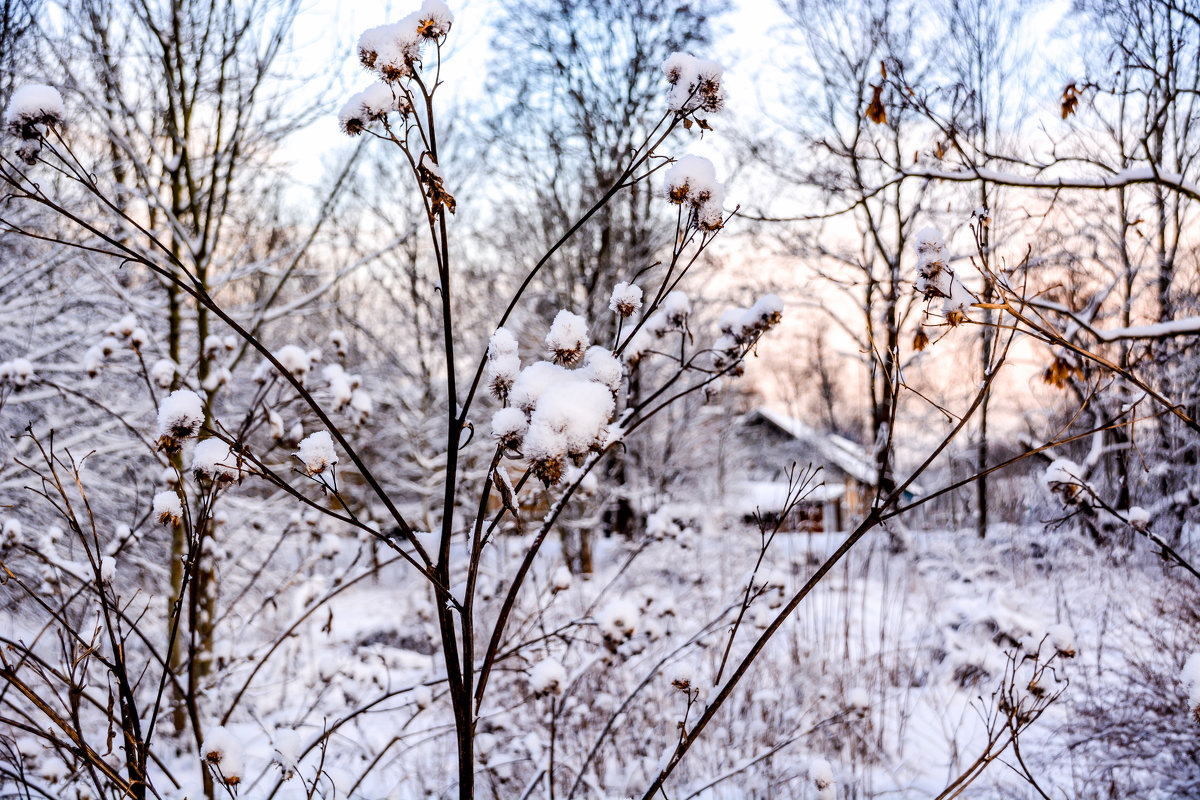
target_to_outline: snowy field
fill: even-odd
[[[840,797],[933,797],[968,769],[1004,727],[1003,696],[1046,711],[1019,736],[1020,763],[1010,745],[963,796],[1033,798],[1036,791],[1014,771],[1026,769],[1049,794],[1101,798],[1114,786],[1125,796],[1180,797],[1195,787],[1197,772],[1179,767],[1196,752],[1185,687],[1177,679],[1196,633],[1195,592],[1132,541],[1098,548],[1072,532],[1031,527],[1000,529],[984,543],[968,532],[910,531],[871,534],[795,611],[674,777],[669,794],[680,798],[823,797],[812,777],[828,768]],[[706,533],[668,527],[661,539],[637,547],[612,537],[597,543],[597,572],[587,580],[568,575],[550,543],[520,604],[514,634],[520,642],[501,658],[494,701],[480,710],[479,782],[498,797],[546,796],[541,776],[553,766],[560,797],[636,797],[673,747],[677,723],[697,717],[712,691],[758,546],[758,531],[715,525]],[[244,691],[238,711],[225,723],[229,764],[241,759],[238,797],[306,798],[314,776],[322,791],[349,799],[443,797],[453,784],[453,721],[443,703],[445,689],[429,592],[403,576],[402,564],[371,568],[368,543],[328,531],[312,536],[312,549],[290,554],[295,566],[270,592],[242,597],[219,622],[217,666],[203,695],[218,710]],[[789,595],[841,540],[833,534],[779,534],[753,583],[760,588],[732,642],[733,664]],[[28,740],[38,784],[50,791],[67,766]],[[485,575],[511,571],[524,541],[514,536],[499,538]],[[199,789],[199,762],[185,751],[166,767],[176,780]],[[222,563],[222,582],[236,582],[246,557]],[[1031,686],[1037,652],[1051,667]],[[33,633],[19,625],[5,634],[20,639]]]

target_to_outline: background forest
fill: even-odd
[[[0,798],[561,798],[1190,797],[1200,795],[1200,529],[1200,240],[1200,6],[1190,0],[838,0],[520,0],[343,8],[290,0],[0,0],[0,690]]]

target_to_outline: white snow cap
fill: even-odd
[[[783,303],[778,295],[772,293],[763,296],[748,308],[733,308],[724,312],[719,321],[719,328],[722,333],[730,337],[738,344],[747,344],[763,332],[778,323],[782,317]],[[724,349],[719,346],[714,349]]]
[[[513,334],[504,328],[498,328],[493,334],[488,344],[486,370],[489,388],[493,396],[502,402],[507,402],[510,390],[520,370],[517,341]]]
[[[620,282],[613,288],[608,308],[623,317],[628,317],[640,310],[643,300],[643,292],[641,288],[628,282]]]
[[[313,365],[309,354],[297,345],[286,345],[275,354],[278,361],[288,372],[302,382],[304,377]]]
[[[663,62],[662,69],[672,87],[668,96],[668,107],[673,111],[684,113],[698,110],[713,113],[719,112],[725,103],[725,93],[721,82],[723,68],[714,61],[702,59],[676,51]]]
[[[846,696],[847,706],[852,709],[862,711],[868,709],[870,705],[869,693],[864,687],[853,687],[847,691]]]
[[[285,428],[282,416],[277,412],[268,408],[267,413],[268,428],[272,438],[277,440],[283,438],[285,434]]]
[[[182,518],[183,510],[181,501],[177,493],[173,491],[164,491],[155,494],[152,505],[152,513],[156,521],[160,524],[178,524]]]
[[[284,780],[290,780],[299,768],[299,761],[302,749],[302,741],[298,732],[289,728],[280,728],[275,731],[274,746],[276,754],[275,763],[279,765]]]
[[[573,579],[569,569],[564,565],[560,565],[555,571],[551,577],[551,588],[556,592],[566,591],[571,587]]]
[[[1064,487],[1080,487],[1084,485],[1083,478],[1085,472],[1079,465],[1068,459],[1057,459],[1048,466],[1043,475],[1043,482],[1051,491],[1060,490]]]
[[[584,376],[607,387],[611,392],[618,392],[623,375],[623,367],[621,363],[608,349],[601,346],[593,346],[586,351],[582,372]]]
[[[916,290],[927,298],[938,297],[950,299],[954,294],[955,275],[946,262],[947,254],[942,236],[936,228],[926,227],[916,234],[916,249],[918,254]]]
[[[227,784],[234,785],[240,782],[244,766],[242,745],[229,730],[220,725],[211,729],[205,737],[200,756]]]
[[[637,629],[639,620],[639,614],[636,606],[626,598],[616,598],[608,603],[601,612],[597,620],[600,629],[606,640],[613,644],[619,644],[631,638]]]
[[[809,777],[818,790],[818,800],[833,800],[836,796],[836,783],[832,766],[828,760],[821,758],[817,758],[810,762],[808,771]]]
[[[329,364],[322,369],[322,376],[328,385],[333,399],[334,410],[339,411],[347,407],[353,398],[354,383],[356,382],[356,377],[348,375],[340,364]]]
[[[404,94],[383,81],[377,81],[369,87],[351,96],[341,108],[338,115],[339,125],[344,134],[353,136],[361,133],[369,123],[385,119],[389,113],[398,112],[406,114],[412,110],[407,98]]]
[[[540,661],[531,669],[529,680],[534,693],[538,695],[561,694],[566,687],[568,676],[566,670],[560,662],[551,658],[547,658]]]
[[[198,474],[216,482],[227,483],[239,480],[241,476],[241,469],[239,459],[225,442],[216,438],[209,438],[198,443],[194,449],[191,469]]]
[[[158,435],[161,450],[177,447],[180,440],[187,439],[195,435],[204,418],[204,407],[201,398],[193,391],[186,389],[180,389],[173,392],[159,404]]]
[[[176,366],[172,360],[163,358],[156,361],[152,366],[150,372],[151,377],[154,383],[161,388],[169,388],[173,381],[176,373]]]
[[[1130,523],[1135,529],[1144,530],[1149,524],[1151,517],[1150,513],[1145,508],[1138,506],[1133,506],[1128,510],[1127,516]]]
[[[103,583],[107,584],[111,584],[115,578],[116,568],[116,562],[114,556],[106,555],[100,559],[100,578]]]
[[[623,351],[623,358],[627,364],[637,364],[655,345],[656,336],[644,326],[626,340]]]
[[[492,435],[504,444],[512,446],[518,445],[528,429],[528,422],[524,412],[517,408],[509,407],[500,409],[494,415],[492,421]]]
[[[364,67],[380,76],[384,81],[393,82],[412,74],[412,66],[420,61],[420,47],[424,40],[442,38],[449,32],[453,22],[453,15],[446,4],[440,0],[425,0],[419,10],[407,16],[398,22],[369,29],[360,36],[358,47],[360,62]]]
[[[715,177],[715,169],[711,161],[700,156],[688,155],[680,158],[666,173],[666,194],[669,201],[677,205],[688,205],[691,210],[687,224],[695,224],[708,232],[720,228],[723,222],[724,187]]]
[[[418,28],[420,35],[426,38],[434,38],[445,36],[449,31],[453,22],[453,15],[446,3],[441,0],[424,0],[418,12],[419,24]]]
[[[103,365],[104,354],[102,349],[97,345],[89,348],[85,353],[82,360],[82,367],[89,377],[94,377],[100,370]]]
[[[588,324],[584,318],[565,309],[558,312],[545,339],[545,344],[552,355],[556,363],[572,366],[580,362],[590,342],[588,334]]]
[[[527,412],[532,412],[538,398],[547,387],[555,383],[567,380],[570,372],[563,367],[546,361],[538,361],[521,370],[511,388],[509,399],[513,405]]]
[[[511,332],[500,326],[492,335],[489,341],[487,353],[489,359],[494,359],[510,355],[516,355],[518,351],[518,343],[515,337]]]
[[[1058,654],[1067,658],[1074,657],[1076,653],[1075,634],[1069,625],[1058,623],[1048,627],[1046,633],[1051,645]]]
[[[18,388],[26,386],[33,377],[33,370],[31,362],[24,357],[0,363],[0,381],[9,383]]]
[[[569,379],[551,385],[540,394],[530,418],[530,425],[524,439],[523,454],[536,464],[540,461],[543,466],[556,465],[559,474],[538,474],[540,478],[553,485],[561,475],[562,459],[567,456],[580,456],[601,442],[615,406],[612,393],[607,386],[573,375]]]
[[[671,327],[679,329],[684,327],[691,310],[690,301],[686,293],[678,290],[674,290],[667,294],[660,307],[661,312],[665,317],[667,322]]]
[[[323,473],[326,469],[335,466],[338,462],[331,436],[327,431],[318,431],[311,434],[302,441],[296,454],[304,464],[308,475],[313,476]]]
[[[27,84],[17,89],[12,95],[5,113],[5,121],[8,127],[23,138],[36,138],[38,133],[33,126],[47,124],[59,124],[64,116],[65,108],[62,96],[56,88],[43,84]]]

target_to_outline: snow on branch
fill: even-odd
[[[1090,177],[1031,177],[984,167],[973,166],[965,169],[941,170],[919,166],[901,170],[901,175],[905,177],[921,177],[948,182],[968,182],[981,180],[999,185],[1029,188],[1106,190],[1141,184],[1155,184],[1170,188],[1192,199],[1200,200],[1200,186],[1184,179],[1182,174],[1162,170],[1151,165],[1121,170],[1105,175]]]

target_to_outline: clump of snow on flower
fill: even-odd
[[[597,623],[607,645],[613,649],[632,638],[638,627],[639,619],[639,613],[636,606],[629,600],[625,598],[616,598],[606,605],[597,618]]]
[[[328,385],[333,401],[334,410],[340,411],[347,407],[351,402],[357,378],[348,375],[340,364],[329,364],[322,369],[322,376]]]
[[[338,461],[331,436],[327,431],[318,431],[311,434],[300,442],[296,455],[304,464],[308,476],[315,476],[336,465]]]
[[[970,306],[977,301],[973,295],[962,283],[947,264],[946,247],[939,230],[928,226],[916,234],[916,247],[918,255],[916,290],[927,298],[943,298],[943,315],[952,321],[969,310]]]
[[[374,83],[367,88],[351,96],[341,108],[338,115],[339,125],[343,133],[352,136],[362,133],[371,122],[382,121],[392,112],[411,113],[411,107],[407,98],[403,93],[381,80]]]
[[[503,402],[507,402],[509,394],[520,370],[517,339],[506,328],[498,328],[493,334],[489,342],[486,369],[489,388],[494,397]]]
[[[947,266],[945,244],[939,231],[931,226],[918,231],[916,238],[916,247],[918,255],[917,269],[918,277],[916,289],[928,298],[933,296],[946,297],[950,295],[950,281],[953,274]]]
[[[172,360],[163,358],[156,361],[152,366],[150,370],[150,376],[154,383],[161,388],[165,389],[170,387],[174,380],[176,372],[176,366]]]
[[[532,690],[536,695],[543,696],[551,694],[561,694],[566,687],[568,677],[566,670],[562,664],[553,658],[545,658],[534,665],[530,672],[529,679]]]
[[[643,293],[642,288],[627,282],[620,282],[614,288],[610,298],[609,309],[626,318],[634,314],[642,307]]]
[[[41,84],[26,84],[14,91],[5,112],[6,128],[24,142],[18,149],[18,154],[26,163],[33,164],[40,149],[39,139],[44,135],[46,126],[61,124],[65,113],[65,106],[61,94],[52,86]]]
[[[275,355],[277,360],[284,369],[291,374],[299,381],[303,383],[304,376],[308,373],[312,366],[312,360],[309,354],[297,345],[285,345]]]
[[[186,389],[180,389],[173,392],[159,404],[157,437],[159,449],[169,453],[178,452],[182,441],[195,436],[204,419],[204,407],[201,398],[193,391]]]
[[[241,780],[244,768],[243,749],[241,744],[227,728],[218,726],[211,729],[205,737],[201,750],[202,759],[227,785],[237,785]]]
[[[567,372],[567,379],[549,386],[540,393],[529,419],[529,429],[524,438],[523,451],[538,478],[549,486],[561,480],[565,457],[581,456],[594,447],[598,448],[615,406],[612,392],[604,385]]]
[[[555,592],[561,592],[570,589],[573,581],[570,571],[565,565],[560,565],[552,575],[550,581],[551,589]]]
[[[412,74],[414,66],[420,62],[420,49],[423,41],[445,37],[453,24],[453,16],[446,4],[440,0],[425,0],[419,10],[410,14],[398,22],[372,28],[363,33],[359,40],[358,49],[360,63],[367,69],[375,73],[384,81],[392,83]]]
[[[33,378],[33,369],[32,364],[27,358],[18,358],[0,363],[0,383],[6,383],[18,388],[24,388]]]
[[[499,409],[494,415],[492,421],[492,435],[504,446],[517,450],[528,428],[528,422],[524,412],[517,408],[510,407]]]
[[[299,760],[301,755],[302,745],[299,733],[293,729],[281,728],[275,732],[274,747],[276,755],[274,761],[280,767],[282,779],[286,781],[294,777],[299,768]]]
[[[771,293],[761,297],[748,308],[734,308],[726,310],[720,317],[718,325],[722,335],[714,342],[713,349],[717,354],[717,368],[724,368],[743,354],[743,349],[753,343],[761,335],[779,322],[782,318],[783,302],[778,295]]]
[[[1057,495],[1067,504],[1074,504],[1080,500],[1082,491],[1087,485],[1084,480],[1085,472],[1079,465],[1068,459],[1057,459],[1050,464],[1043,473],[1043,484],[1051,493]]]
[[[688,318],[691,312],[690,300],[685,292],[675,290],[668,293],[660,306],[660,310],[669,326],[676,329],[684,329]]]
[[[100,579],[103,584],[111,584],[115,578],[116,572],[116,562],[114,557],[110,555],[106,555],[101,558],[99,567]]]
[[[615,394],[619,389],[623,374],[623,367],[620,361],[606,348],[599,346],[593,346],[588,349],[585,355],[582,371],[587,378],[605,386]]]
[[[10,548],[16,546],[22,542],[22,538],[23,526],[19,519],[9,517],[4,519],[2,525],[0,525],[0,547]]]
[[[810,762],[808,771],[809,777],[817,789],[817,800],[836,800],[836,782],[832,766],[826,759],[818,758]]]
[[[191,468],[197,475],[217,483],[230,483],[241,479],[241,467],[239,458],[232,451],[229,445],[217,438],[209,438],[198,443],[193,452]]]
[[[1076,654],[1075,636],[1071,627],[1063,623],[1058,623],[1048,627],[1046,633],[1048,639],[1057,654],[1065,658],[1073,658]]]
[[[663,62],[662,68],[671,87],[668,97],[668,108],[679,113],[698,111],[717,113],[724,107],[725,93],[721,81],[724,69],[714,61],[703,59],[676,51]]]
[[[674,204],[689,207],[688,224],[693,224],[707,231],[717,230],[723,224],[724,186],[715,178],[715,169],[711,161],[700,156],[688,155],[679,159],[666,173],[666,194],[669,201]]]
[[[183,515],[182,504],[179,495],[173,491],[163,491],[155,494],[152,503],[152,513],[155,520],[160,524],[178,525]]]
[[[1133,506],[1128,510],[1127,515],[1130,524],[1137,530],[1144,530],[1148,527],[1151,517],[1150,513],[1144,508],[1139,506]]]
[[[590,343],[587,321],[582,317],[565,309],[558,312],[545,339],[545,344],[556,363],[571,366],[579,363]]]
[[[510,403],[527,412],[531,412],[543,391],[550,386],[568,379],[570,371],[561,366],[545,361],[538,361],[524,368],[515,379],[509,396]]]

